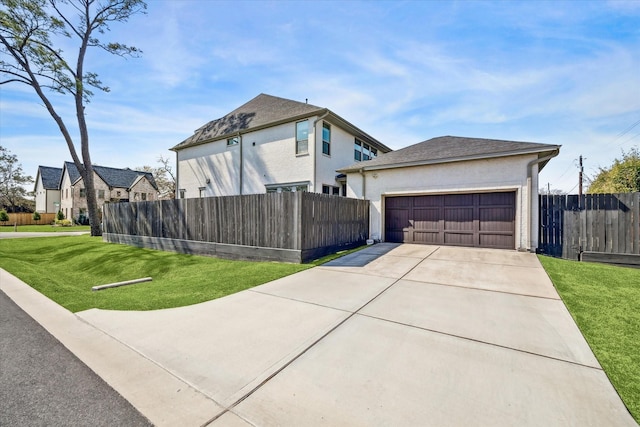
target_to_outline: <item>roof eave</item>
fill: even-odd
[[[181,146],[181,143],[169,149],[171,151],[177,152],[184,149],[209,143],[229,138],[235,136],[261,130],[293,121],[298,121],[304,119],[322,115],[330,111],[325,108],[311,113],[300,114],[261,125],[234,132],[229,133],[206,139],[201,141],[197,141]]]
[[[489,159],[531,154],[550,153],[558,151],[561,146],[546,146],[544,148],[521,150],[517,150],[500,153],[489,153],[480,155],[456,157],[441,159],[413,161],[369,166],[363,165],[359,167],[353,167],[336,170],[337,172],[346,173],[352,173],[362,171],[368,171],[388,169],[393,169],[407,167],[431,165],[464,161],[479,160]],[[540,171],[548,161],[539,167]]]

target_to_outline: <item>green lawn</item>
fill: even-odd
[[[601,264],[571,261],[542,256],[538,256],[541,262],[600,363],[637,422],[640,422],[640,269],[618,267]]]
[[[148,310],[189,305],[214,299],[310,268],[313,264],[302,265],[286,263],[233,261],[201,256],[196,256],[144,249],[123,245],[104,243],[101,238],[85,235],[69,237],[53,237],[22,239],[0,239],[0,266],[48,297],[73,312],[95,308],[126,310]],[[154,281],[99,291],[91,291],[92,286],[140,278],[151,276]]]
[[[63,232],[90,231],[90,226],[53,226],[48,224],[46,225],[21,225],[17,227],[17,232]],[[0,232],[14,232],[15,230],[13,225],[4,225],[0,227]]]

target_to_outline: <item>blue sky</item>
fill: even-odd
[[[541,174],[541,184],[550,183],[552,189],[577,192],[577,157],[585,156],[585,172],[591,176],[630,148],[640,145],[640,1],[503,2],[441,1],[242,2],[149,0],[147,14],[135,17],[125,24],[114,25],[105,38],[140,47],[144,53],[139,59],[124,59],[95,51],[88,56],[86,69],[97,72],[112,92],[96,94],[86,109],[90,129],[92,160],[97,164],[116,167],[157,166],[157,157],[175,156],[168,149],[191,135],[196,128],[233,110],[261,92],[329,108],[395,150],[436,136],[449,135],[503,139],[563,145],[560,156],[552,160]],[[29,86],[4,84],[0,89],[0,144],[18,156],[26,172],[35,176],[38,165],[61,166],[70,156],[58,129]],[[50,94],[69,125],[75,122],[69,100]]]

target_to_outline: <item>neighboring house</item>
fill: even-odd
[[[194,135],[172,148],[177,157],[177,198],[186,198],[251,194],[280,191],[306,191],[346,196],[346,176],[337,174],[336,170],[360,160],[366,160],[391,150],[386,146],[328,109],[301,102],[261,94],[222,118],[210,122],[195,131]]]
[[[550,159],[559,153],[560,146],[534,143],[446,136],[435,138],[382,155],[370,161],[357,163],[338,171],[347,175],[347,196],[371,200],[370,223],[370,237],[384,241],[500,248],[524,250],[535,250],[538,245],[538,173]]]
[[[36,212],[43,213],[56,213],[59,208],[60,198],[60,189],[59,185],[62,174],[62,169],[53,167],[39,166],[35,181],[34,192],[35,196]]]
[[[137,171],[129,169],[119,169],[94,165],[94,183],[99,209],[104,203],[154,200],[158,200],[158,189],[151,172]],[[60,194],[60,210],[64,213],[65,218],[76,219],[87,215],[87,209],[86,192],[82,178],[74,163],[65,161],[59,182]]]

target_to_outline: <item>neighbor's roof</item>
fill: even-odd
[[[45,166],[38,166],[38,172],[41,178],[44,189],[49,190],[58,190],[59,188],[60,179],[62,174],[62,168],[51,167]]]
[[[519,155],[552,152],[559,150],[560,146],[536,143],[450,136],[443,136],[434,138],[394,151],[382,154],[374,159],[353,164],[348,167],[337,170],[343,173],[367,170],[384,169],[431,164]],[[546,161],[540,165],[540,170],[544,167]]]
[[[223,117],[212,121],[197,129],[193,135],[170,149],[176,151],[181,149],[233,136],[251,130],[255,130],[315,115],[320,116],[326,113],[328,118],[349,130],[357,136],[374,143],[383,151],[391,151],[386,146],[348,122],[327,109],[310,104],[264,94],[260,94],[254,98]]]
[[[128,168],[122,169],[93,165],[94,172],[110,187],[125,188],[130,188],[136,181],[142,175],[146,177],[154,188],[158,190],[155,180],[150,172],[132,170]],[[74,183],[81,178],[80,173],[73,162],[65,162],[65,167],[67,168],[71,182]]]

